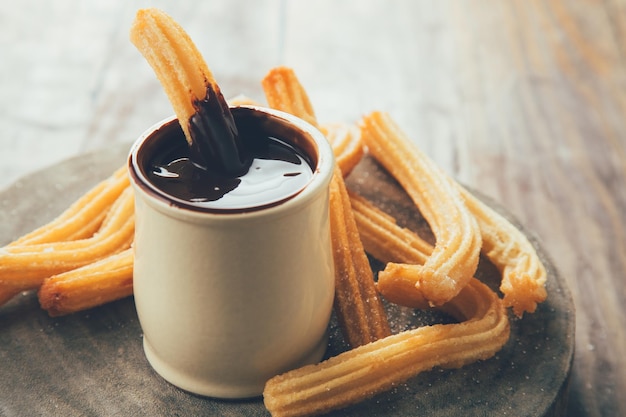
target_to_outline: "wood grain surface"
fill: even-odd
[[[576,307],[576,351],[566,415],[575,417],[626,416],[626,409],[626,243],[626,0],[514,1],[337,0],[183,1],[178,2],[101,0],[87,2],[28,0],[17,2],[0,0],[0,187],[7,187],[24,175],[80,153],[131,141],[151,124],[173,113],[150,68],[128,40],[128,30],[137,8],[154,4],[170,13],[187,29],[207,60],[226,95],[245,94],[261,100],[260,78],[274,65],[292,65],[308,90],[320,121],[356,121],[363,114],[376,109],[388,110],[419,147],[458,180],[494,199],[513,214],[540,240],[571,289]],[[7,359],[0,345],[0,358]]]

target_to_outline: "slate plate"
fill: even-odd
[[[0,309],[0,416],[45,415],[83,416],[178,415],[267,416],[261,400],[225,401],[203,398],[186,393],[167,383],[152,371],[143,354],[140,329],[132,297],[87,311],[60,318],[51,318],[39,308],[35,293],[20,295]],[[455,370],[435,370],[421,374],[392,391],[335,414],[345,416],[403,416],[424,415],[442,417],[464,415],[525,416],[559,416],[564,414],[574,343],[574,307],[569,291],[538,242],[530,236],[548,270],[548,299],[535,313],[520,320],[512,318],[511,338],[496,357]],[[0,192],[0,245],[4,245],[20,235],[52,219],[91,186],[125,163],[129,146],[118,146],[112,149],[76,157],[27,176]],[[350,177],[348,183],[399,219],[400,223],[427,234],[427,227],[411,203],[390,177],[371,160],[365,158]],[[448,320],[444,316],[389,305],[388,310],[394,331]],[[477,276],[494,288],[498,285],[498,272],[486,261],[481,261]],[[328,354],[333,355],[347,348],[333,319]],[[507,215],[499,206],[488,202],[496,209]],[[374,269],[382,267],[373,260]]]

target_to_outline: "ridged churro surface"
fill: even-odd
[[[441,305],[455,296],[469,281],[476,271],[481,245],[481,236],[475,218],[471,215],[452,180],[420,150],[411,141],[386,112],[373,112],[362,119],[361,126],[363,139],[371,155],[388,170],[393,177],[400,183],[429,224],[436,239],[433,251],[423,265],[389,263],[383,272],[379,274],[379,289],[386,297],[387,283],[399,276],[414,282],[415,290],[433,305]]]

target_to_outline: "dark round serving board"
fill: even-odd
[[[0,308],[0,416],[40,415],[88,416],[139,415],[185,415],[268,416],[261,400],[223,401],[194,396],[173,387],[154,373],[145,359],[142,348],[142,333],[138,322],[132,297],[87,311],[60,318],[50,318],[39,307],[35,293],[26,293]],[[455,370],[434,370],[423,373],[389,392],[334,414],[345,416],[403,416],[424,415],[442,417],[463,415],[524,416],[563,416],[574,345],[574,307],[569,291],[538,242],[530,237],[546,265],[548,272],[548,298],[535,313],[512,321],[510,340],[494,358]],[[129,146],[118,146],[113,149],[79,156],[27,176],[0,193],[0,246],[53,218],[90,187],[124,164]],[[348,185],[375,201],[407,226],[427,232],[427,228],[414,207],[392,179],[372,161],[366,157],[350,176]],[[444,320],[439,315],[388,305],[389,317],[394,331]],[[333,355],[347,348],[334,320],[331,324],[328,355]],[[496,289],[499,274],[487,261],[481,261],[477,276]],[[491,202],[491,206],[502,212],[501,208]],[[381,267],[373,260],[374,268]]]

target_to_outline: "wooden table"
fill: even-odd
[[[308,90],[320,121],[356,121],[362,114],[377,109],[387,110],[417,144],[455,178],[500,202],[539,238],[570,287],[577,308],[576,348],[567,415],[592,417],[626,415],[626,231],[626,2],[615,0],[603,2],[523,1],[428,2],[424,1],[268,1],[179,1],[175,7],[164,1],[150,2],[172,14],[191,34],[227,96],[242,93],[261,100],[260,78],[274,65],[292,65]],[[28,0],[10,3],[4,0],[0,11],[0,188],[6,187],[19,177],[78,154],[133,140],[148,126],[173,112],[150,68],[128,40],[128,30],[135,12],[147,2],[102,1],[84,2]]]

